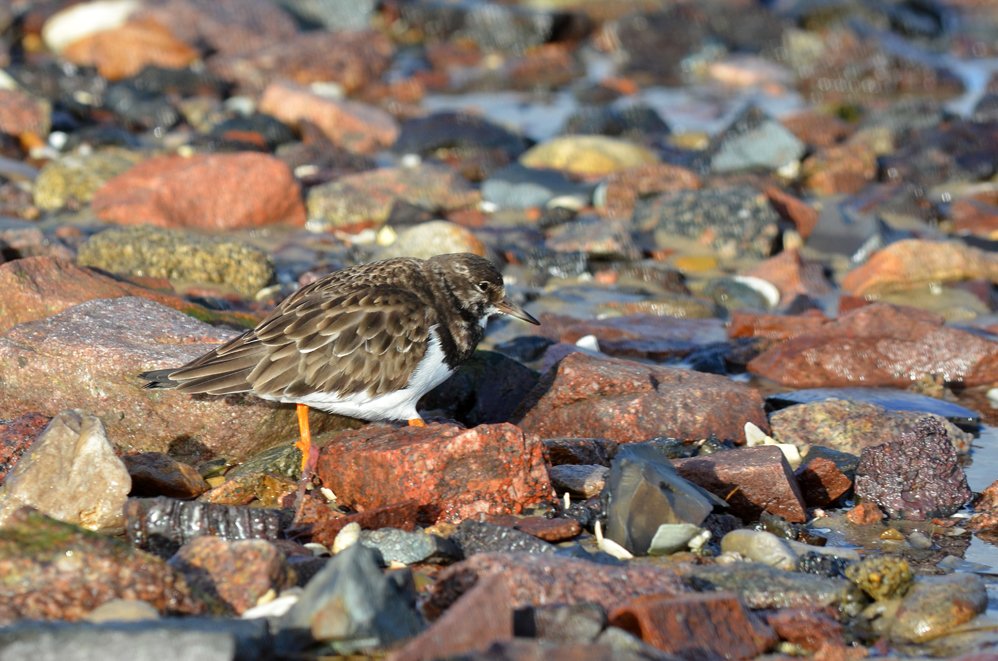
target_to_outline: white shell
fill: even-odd
[[[749,447],[754,447],[762,445],[766,445],[778,447],[783,453],[792,469],[796,469],[800,466],[802,459],[799,448],[795,445],[779,443],[774,439],[763,432],[758,426],[751,422],[746,422],[744,428],[745,432],[746,444]]]
[[[780,293],[776,286],[769,282],[760,278],[752,276],[734,276],[732,279],[751,288],[761,294],[768,304],[770,308],[774,308],[780,303]]]
[[[42,29],[42,39],[50,50],[58,54],[71,44],[91,34],[120,27],[125,24],[130,15],[139,8],[140,4],[137,0],[100,0],[74,5],[51,16],[45,23]]]
[[[580,338],[576,341],[575,346],[592,351],[600,351],[598,340],[595,335],[589,334],[591,335],[586,335]]]
[[[612,540],[604,538],[602,532],[601,525],[598,520],[595,525],[595,533],[599,549],[619,559],[630,559],[634,557],[629,551],[616,542]]]
[[[267,617],[281,617],[290,610],[299,599],[299,594],[288,594],[279,597],[261,605],[254,606],[243,613],[242,619],[255,619]]]
[[[359,541],[361,531],[360,524],[353,522],[346,525],[337,535],[330,552],[335,555],[355,544]]]

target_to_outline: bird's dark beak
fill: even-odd
[[[496,304],[496,308],[503,313],[527,322],[536,325],[540,325],[540,322],[533,317],[521,307],[513,302],[508,297],[504,297],[500,302]]]

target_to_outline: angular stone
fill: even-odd
[[[556,547],[539,539],[532,535],[504,525],[469,520],[461,521],[457,531],[449,538],[458,544],[466,558],[485,553],[511,553],[550,554],[556,552]]]
[[[431,424],[425,427],[394,428],[376,425],[336,436],[320,450],[317,472],[324,484],[336,494],[340,504],[359,510],[375,508],[414,498],[421,505],[421,518],[426,521],[457,521],[485,513],[494,514],[513,513],[548,500],[552,491],[543,460],[543,447],[536,438],[506,423],[465,430],[453,425]]]
[[[171,390],[145,390],[136,375],[147,370],[181,366],[236,335],[233,331],[208,326],[185,315],[142,298],[126,297],[112,300],[90,300],[49,318],[19,325],[0,337],[0,409],[14,415],[31,411],[53,416],[68,406],[80,406],[100,417],[118,448],[124,451],[153,451],[205,460],[217,454],[237,460],[297,436],[297,420],[292,406],[283,407],[248,396],[220,398],[196,398]],[[313,433],[357,424],[349,419],[317,413],[311,419]]]
[[[150,158],[109,181],[96,192],[90,206],[101,220],[123,224],[147,223],[162,227],[186,227],[209,231],[252,228],[277,223],[304,226],[306,216],[298,185],[288,166],[276,158],[265,154],[243,152],[224,154],[200,154],[189,157],[163,156]]]
[[[749,420],[765,431],[768,427],[758,392],[723,377],[674,368],[654,366],[624,360],[593,357],[573,352],[542,376],[540,381],[521,404],[513,419],[526,431],[544,437],[601,435],[618,443],[640,441],[659,436],[670,436],[685,440],[699,440],[713,433],[720,438],[739,441],[744,438],[744,423]]]
[[[122,279],[117,279],[89,268],[81,268],[69,260],[58,257],[37,256],[14,260],[0,266],[0,288],[5,294],[0,303],[0,333],[4,333],[15,325],[52,316],[80,303],[97,299],[114,299],[131,296],[146,298],[204,321],[225,321],[239,325],[255,325],[256,320],[248,315],[217,313],[173,295],[142,287]]]
[[[608,613],[610,624],[631,632],[658,648],[689,661],[698,661],[705,658],[752,658],[767,651],[777,643],[777,637],[774,631],[745,608],[734,593],[720,593],[685,595],[675,598],[641,597]]]
[[[422,627],[418,614],[407,601],[399,583],[383,574],[376,559],[377,552],[360,544],[354,544],[338,554],[310,581],[299,599],[281,619],[275,641],[277,654],[288,654],[302,650],[316,642],[332,642],[345,654],[361,649],[387,646],[419,633]]]
[[[825,611],[799,608],[781,610],[766,616],[766,621],[782,639],[797,645],[810,652],[816,652],[824,646],[837,647],[845,647],[845,641],[843,637],[843,626]]]
[[[284,81],[270,83],[260,100],[259,111],[275,117],[289,126],[296,127],[303,121],[311,122],[334,144],[356,153],[372,153],[392,145],[399,134],[399,125],[393,116],[379,108],[349,99],[334,99],[321,96],[300,85]]]
[[[807,334],[825,325],[829,320],[821,311],[813,310],[800,315],[776,315],[747,310],[732,310],[727,329],[728,338],[760,338],[776,342],[780,342]]]
[[[946,517],[960,509],[972,496],[955,450],[947,439],[945,429],[937,419],[925,418],[917,422],[912,431],[901,434],[898,440],[864,449],[857,470],[855,488],[857,496],[882,508],[893,518],[920,520]]]
[[[893,243],[874,253],[866,263],[849,272],[842,282],[842,288],[855,296],[870,296],[914,289],[933,284],[975,279],[983,279],[998,284],[998,256],[954,241],[933,241],[914,239],[907,239]]]
[[[176,574],[162,561],[115,539],[50,519],[27,506],[10,515],[0,533],[0,623],[7,625],[20,619],[77,620],[102,604],[126,596],[148,602],[162,613],[197,614],[204,612],[206,605],[192,596],[183,578]]]
[[[295,572],[287,564],[284,554],[272,543],[264,540],[252,540],[230,541],[206,534],[185,544],[168,562],[173,569],[185,577],[190,585],[207,594],[222,601],[240,615],[257,604],[258,600],[271,590],[277,593],[296,584]]]
[[[856,525],[863,526],[879,524],[883,520],[884,516],[883,512],[875,504],[867,502],[868,503],[861,503],[848,511],[847,517],[849,521]]]
[[[475,583],[497,574],[505,579],[510,590],[510,608],[515,610],[523,607],[557,603],[569,605],[587,602],[598,603],[606,610],[622,605],[637,597],[647,595],[677,595],[687,591],[677,575],[670,570],[653,566],[616,566],[598,565],[590,561],[551,554],[521,554],[488,553],[478,555],[443,570],[430,590],[422,611],[431,620],[435,620]]]
[[[377,530],[383,528],[393,528],[409,531],[413,530],[421,510],[420,504],[415,500],[408,500],[349,515],[332,516],[329,511],[314,520],[296,518],[295,526],[286,532],[290,538],[310,541],[331,547],[340,531],[349,523],[357,523],[363,530]]]
[[[23,455],[27,451],[50,422],[52,418],[36,413],[26,413],[0,427],[0,482],[6,477]]]
[[[610,470],[604,466],[588,465],[559,465],[549,467],[548,472],[553,488],[560,493],[567,492],[576,497],[588,498],[598,495],[602,492],[606,480]]]
[[[577,520],[568,518],[547,518],[535,516],[516,519],[515,527],[519,530],[549,542],[553,543],[568,540],[578,535],[582,531],[582,526]]]
[[[606,536],[636,555],[646,555],[661,524],[689,523],[699,526],[712,511],[714,503],[693,484],[682,478],[661,454],[643,444],[623,446],[613,462],[605,490],[607,494],[607,515]]]
[[[116,456],[103,424],[97,417],[79,408],[58,413],[7,476],[0,488],[0,525],[26,505],[58,520],[92,530],[116,532],[122,528],[122,508],[131,487],[131,480],[125,467]]]
[[[781,443],[789,443],[799,446],[820,446],[859,456],[864,448],[879,445],[896,439],[903,433],[912,431],[916,423],[924,417],[930,417],[939,421],[946,431],[947,438],[958,452],[969,452],[972,436],[941,416],[911,411],[887,411],[879,404],[830,398],[826,400],[791,406],[776,412],[770,416],[772,436]]]
[[[920,643],[941,636],[985,611],[988,600],[987,591],[981,577],[971,573],[958,572],[947,576],[920,577],[905,597],[890,626],[889,635],[893,640],[905,642]]]
[[[804,461],[795,473],[804,501],[808,507],[814,507],[827,506],[848,492],[852,487],[852,480],[840,471],[832,460],[822,457],[816,457]]]
[[[793,222],[799,235],[806,240],[819,220],[819,212],[803,201],[783,191],[775,186],[767,186],[764,192],[772,206],[783,219]]]
[[[541,440],[544,446],[545,460],[549,465],[554,466],[569,464],[578,465],[594,465],[609,466],[618,449],[616,443],[604,438],[550,438]]]
[[[281,516],[279,512],[257,508],[223,506],[158,497],[151,499],[132,498],[126,503],[124,509],[125,534],[131,545],[168,559],[183,545],[201,536],[210,535],[233,541],[255,539],[278,540],[281,530]]]
[[[360,539],[360,543],[377,550],[386,564],[399,562],[407,565],[416,563],[447,564],[462,557],[459,550],[450,540],[420,531],[408,531],[387,527],[363,533]]]
[[[949,382],[960,382],[968,386],[990,384],[998,380],[998,343],[972,333],[943,325],[943,320],[935,315],[911,308],[875,303],[847,313],[815,330],[774,346],[751,361],[747,367],[750,372],[788,386],[800,388],[860,385],[905,387],[925,376],[937,375]]]
[[[798,296],[803,295],[814,299],[818,299],[832,292],[834,288],[825,276],[823,267],[819,263],[805,261],[796,249],[790,249],[766,260],[745,274],[762,279],[776,286],[780,294],[780,300],[788,303]]]
[[[791,522],[803,524],[807,519],[803,497],[789,464],[781,450],[773,446],[749,447],[672,461],[681,476],[711,492],[727,502],[733,514],[745,520],[757,520],[763,511],[780,516]]]
[[[498,641],[511,640],[514,636],[510,589],[504,577],[498,574],[492,574],[479,581],[459,598],[424,632],[410,641],[393,657],[393,661],[426,661],[486,650]]]
[[[148,497],[163,496],[180,499],[188,499],[195,498],[208,490],[209,486],[194,467],[176,460],[163,453],[152,452],[121,456],[121,459],[131,478],[131,487],[130,495],[137,497]]]
[[[448,211],[472,206],[480,200],[480,194],[473,190],[469,182],[449,168],[438,165],[424,164],[413,168],[384,168],[344,176],[335,181],[312,188],[308,194],[307,203],[310,228],[324,229],[368,223],[378,226],[387,220],[395,203],[399,200],[424,208]]]

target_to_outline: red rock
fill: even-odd
[[[425,427],[394,428],[377,424],[336,436],[320,450],[317,473],[325,485],[335,493],[340,504],[362,511],[414,498],[421,505],[421,519],[428,521],[458,521],[482,514],[518,513],[522,508],[540,504],[550,498],[552,491],[543,460],[543,446],[536,438],[507,423],[463,429],[455,425],[431,424]]]
[[[945,326],[941,317],[916,309],[877,303],[850,312],[812,331],[781,343],[762,353],[748,364],[748,371],[784,385],[798,388],[849,386],[891,386],[906,388],[921,377],[938,375],[948,382],[958,382],[970,387],[998,382],[998,343],[963,330]]]
[[[298,483],[289,478],[261,473],[249,473],[229,479],[221,485],[203,493],[198,499],[201,502],[233,506],[244,506],[256,501],[257,505],[267,508],[280,508],[286,497],[295,494],[298,489]]]
[[[627,630],[651,645],[689,661],[699,661],[703,659],[751,659],[774,647],[778,637],[769,627],[745,608],[734,593],[712,592],[703,594],[683,595],[675,598],[652,596],[639,598],[610,612],[608,618],[611,625]]]
[[[599,435],[619,443],[640,441],[659,436],[670,436],[686,440],[700,440],[714,433],[720,438],[741,442],[744,438],[744,425],[748,420],[768,431],[768,425],[759,392],[723,377],[675,368],[656,366],[610,358],[598,358],[580,353],[571,353],[543,375],[537,385],[528,394],[513,417],[525,431],[544,437]]]
[[[852,481],[840,471],[833,461],[822,457],[817,457],[803,465],[794,473],[806,504],[810,507],[823,506],[828,505],[847,492],[852,486]]]
[[[682,477],[710,491],[728,503],[732,513],[747,521],[758,519],[763,511],[780,516],[791,522],[802,523],[807,520],[806,510],[803,497],[794,475],[781,450],[773,446],[758,446],[713,453],[706,455],[676,460],[672,462]]]
[[[834,288],[825,276],[823,268],[820,264],[805,261],[796,249],[791,249],[765,260],[745,274],[762,279],[776,286],[780,293],[781,301],[788,303],[800,294],[813,298],[820,298],[830,293]]]
[[[219,455],[238,461],[298,436],[294,406],[279,406],[254,397],[196,398],[171,390],[145,390],[137,374],[150,370],[183,365],[238,334],[233,330],[209,326],[169,308],[136,296],[110,300],[102,299],[84,302],[51,317],[17,325],[0,338],[0,373],[4,376],[0,393],[0,410],[10,417],[33,411],[52,416],[65,409],[82,408],[100,417],[111,440],[121,452],[138,451],[169,452],[172,456],[201,460]],[[310,417],[313,433],[358,424],[350,419],[317,413]]]
[[[576,519],[554,518],[546,518],[539,516],[517,517],[510,515],[486,516],[486,522],[513,528],[550,542],[558,542],[570,539],[581,533],[582,527]]]
[[[70,249],[60,241],[52,240],[45,236],[41,230],[36,227],[20,227],[0,230],[0,245],[6,250],[13,251],[19,259],[42,256],[58,257],[69,260],[75,259],[76,252]]]
[[[30,447],[49,423],[51,418],[38,413],[26,413],[0,426],[0,482],[4,479],[20,458]]]
[[[388,527],[412,531],[420,514],[420,504],[413,499],[354,514],[336,517],[319,515],[320,519],[311,523],[304,523],[288,530],[288,536],[294,538],[332,546],[337,534],[348,524],[357,523],[362,529],[373,530]]]
[[[183,579],[159,558],[133,548],[124,542],[48,518],[30,507],[22,507],[9,517],[0,532],[0,623],[6,626],[18,620],[78,620],[97,607],[114,599],[125,598],[146,601],[162,613],[203,614],[206,610],[205,604],[194,597]]]
[[[631,219],[636,200],[642,197],[667,192],[700,189],[702,180],[692,171],[672,164],[649,164],[620,171],[609,175],[603,182],[603,204],[598,206],[600,215],[606,218]]]
[[[843,626],[827,612],[809,609],[796,608],[779,610],[766,616],[766,621],[782,639],[797,645],[811,652],[816,652],[823,647],[844,647]]]
[[[800,315],[777,315],[745,310],[733,310],[727,328],[727,334],[729,338],[742,338],[755,337],[780,342],[806,334],[825,325],[830,320],[819,310],[810,310]]]
[[[480,580],[443,613],[427,630],[412,640],[396,654],[391,657],[391,661],[425,661],[487,650],[494,642],[512,640],[514,634],[510,587],[502,575],[492,574]]]
[[[877,162],[875,153],[864,144],[848,144],[825,148],[804,160],[802,167],[802,173],[805,180],[805,186],[816,195],[827,196],[845,193],[855,193],[860,191],[870,182],[874,180],[877,174]]]
[[[134,76],[147,66],[155,66],[174,69],[184,69],[201,55],[198,51],[174,36],[169,29],[152,20],[142,20],[128,23],[120,27],[93,33],[68,45],[61,55],[78,66],[94,66],[102,77],[113,81]]]
[[[26,93],[16,90],[2,89],[0,93],[0,132],[20,137],[30,135],[42,138],[48,135],[50,128],[50,115],[51,109],[46,102],[37,100]]]
[[[228,541],[216,536],[206,535],[197,538],[182,546],[170,560],[169,565],[185,577],[192,586],[224,602],[240,615],[257,604],[258,600],[272,589],[276,594],[296,584],[295,573],[289,566],[284,555],[274,544],[265,540]]]
[[[388,113],[376,107],[348,99],[334,99],[320,96],[301,86],[285,82],[276,82],[268,86],[260,102],[259,111],[273,116],[292,127],[297,127],[303,119],[317,126],[327,138],[335,144],[357,153],[372,153],[391,146],[398,136],[400,128],[397,121]]]
[[[125,224],[147,223],[162,227],[187,227],[210,231],[258,227],[275,223],[304,226],[305,212],[298,186],[288,166],[272,156],[249,152],[223,154],[201,154],[189,157],[163,156],[148,159],[105,183],[92,198],[91,207],[100,220]]]
[[[880,523],[883,519],[884,515],[880,509],[873,503],[861,503],[848,511],[847,516],[848,520],[854,524],[862,526],[873,525]]]
[[[566,326],[557,339],[565,343],[573,344],[585,335],[594,335],[598,340],[601,352],[621,358],[645,358],[657,361],[683,356],[706,344],[724,340],[723,323],[718,319],[694,319],[667,317],[648,314],[636,314],[589,321],[572,320],[566,319]],[[549,337],[558,330],[556,326],[547,327],[548,317],[544,316],[538,332]]]
[[[798,232],[802,238],[807,238],[813,230],[819,219],[819,212],[806,203],[774,186],[767,186],[764,191],[771,205],[781,217],[794,223]]]
[[[998,257],[993,254],[955,242],[941,242],[913,239],[908,239],[894,243],[874,253],[866,263],[848,273],[842,282],[842,287],[855,296],[868,296],[908,290],[927,286],[934,283],[974,279],[984,279],[998,284]]]
[[[247,93],[260,93],[274,80],[287,80],[302,86],[317,82],[336,82],[349,94],[378,79],[389,64],[394,50],[390,41],[379,32],[346,32],[308,31],[255,50],[243,50],[237,53],[214,55],[207,60],[208,69],[221,78],[237,83],[241,91]]]
[[[122,279],[114,278],[94,269],[78,266],[66,259],[55,257],[28,257],[0,265],[0,289],[5,293],[0,299],[0,333],[4,333],[15,325],[48,317],[62,312],[79,303],[99,299],[114,299],[139,296],[199,319],[241,325],[255,325],[256,319],[244,314],[217,313],[173,295],[138,286]]]
[[[953,231],[959,234],[970,234],[991,239],[998,238],[998,206],[970,198],[957,200],[950,205],[949,216],[953,224]]]
[[[168,28],[173,35],[187,44],[203,44],[209,52],[224,53],[246,52],[254,53],[270,45],[285,42],[294,38],[298,33],[295,19],[288,13],[268,0],[214,0],[207,2],[196,0],[158,0],[142,4],[140,9],[130,17],[132,21],[151,20]]]
[[[128,495],[136,497],[145,497],[166,496],[171,498],[184,499],[195,498],[211,488],[194,467],[178,461],[163,453],[151,452],[120,456],[132,480],[132,488]]]
[[[847,295],[840,295],[839,300],[838,312],[840,316],[859,308],[864,307],[871,303],[865,298]]]
[[[330,506],[330,505],[320,493],[308,492],[296,503],[295,514],[291,527],[297,530],[303,527],[326,522],[345,517],[346,515]]]
[[[569,605],[586,602],[598,603],[606,610],[623,605],[638,597],[648,595],[675,596],[688,592],[680,577],[673,571],[651,565],[601,566],[585,560],[558,556],[551,554],[483,553],[446,568],[438,574],[436,583],[430,588],[422,612],[431,620],[435,620],[461,596],[477,583],[489,576],[498,574],[506,579],[510,592],[510,608],[514,610],[530,606],[539,606],[555,603]]]
[[[838,143],[851,135],[854,129],[851,125],[835,116],[811,111],[805,111],[780,120],[783,125],[800,140],[806,144],[815,147],[829,147]]]

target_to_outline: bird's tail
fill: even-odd
[[[176,388],[181,382],[170,379],[169,375],[177,371],[177,368],[150,371],[139,374],[138,377],[149,381],[142,389],[169,389]]]

